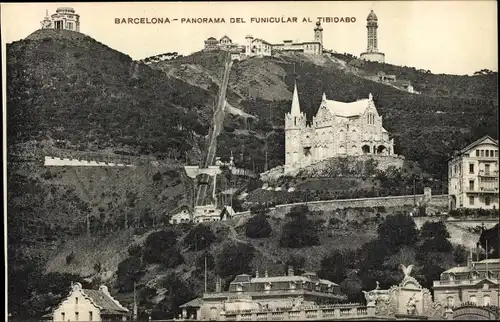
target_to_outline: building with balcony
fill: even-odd
[[[498,209],[499,202],[498,141],[489,136],[485,136],[469,145],[460,151],[455,152],[454,156],[448,163],[448,188],[450,199],[450,209],[462,208],[491,209]]]
[[[454,267],[442,273],[439,281],[433,281],[434,300],[446,307],[454,308],[466,304],[471,304],[477,306],[499,306],[500,259],[488,259],[474,262],[470,254],[467,266],[461,267]]]

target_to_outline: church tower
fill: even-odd
[[[372,9],[367,18],[367,48],[366,52],[365,52],[360,55],[360,59],[382,63],[386,62],[385,61],[385,54],[378,51],[378,39],[377,35],[378,23],[378,19],[376,15]]]
[[[301,149],[302,149],[301,142],[302,132],[306,127],[306,115],[300,109],[300,107],[297,86],[295,82],[292,102],[291,111],[285,114],[285,167],[292,167],[296,164],[300,163]]]
[[[48,10],[46,10],[46,14],[44,19],[45,20],[41,21],[41,29],[53,28],[52,27],[52,22],[48,13]]]
[[[321,25],[320,21],[318,21],[316,22],[316,26],[314,29],[314,41],[317,42],[319,42],[323,47],[323,42],[322,44],[323,38],[323,29]]]

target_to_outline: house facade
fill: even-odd
[[[310,272],[295,276],[293,269],[289,268],[286,276],[268,276],[267,271],[261,277],[257,271],[255,277],[245,274],[240,274],[231,282],[227,291],[223,292],[221,288],[221,280],[217,281],[215,292],[209,293],[204,293],[203,298],[196,299],[182,306],[184,317],[194,316],[198,320],[224,320],[226,315],[235,312],[245,312],[253,310],[269,310],[273,311],[289,309],[293,307],[332,304],[339,303],[347,299],[346,295],[341,294],[339,285],[330,281],[318,278],[316,274]]]
[[[455,153],[453,157],[448,164],[448,192],[450,196],[450,209],[462,208],[485,209],[498,209],[499,204],[498,141],[489,136],[485,136],[469,145],[463,149]]]
[[[470,254],[467,266],[461,267],[454,267],[442,273],[439,281],[433,281],[434,297],[435,301],[440,303],[447,307],[454,308],[468,303],[478,306],[499,306],[498,298],[500,275],[500,259],[489,259],[473,262]]]
[[[115,299],[111,295],[105,285],[100,286],[98,290],[83,289],[81,283],[74,283],[69,294],[52,313],[52,321],[56,322],[73,321],[83,321],[87,322],[94,321],[125,321],[129,314],[129,310],[123,306]]]

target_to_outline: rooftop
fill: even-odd
[[[368,105],[369,99],[363,99],[353,102],[349,102],[349,103],[330,100],[325,99],[324,103],[330,112],[334,115],[345,117],[358,116],[364,113]]]

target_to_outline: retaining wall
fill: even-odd
[[[45,156],[44,161],[44,166],[87,166],[110,167],[133,167],[133,165],[121,163],[93,161],[68,158],[61,158],[49,156]]]

